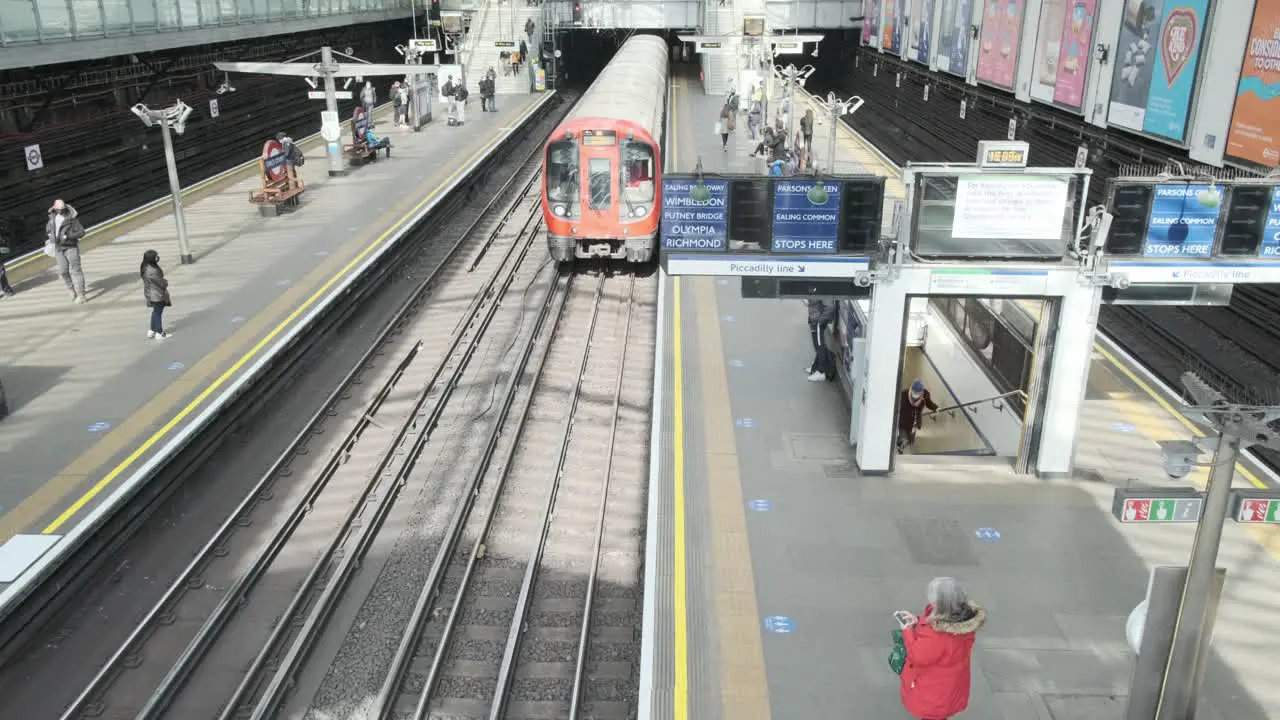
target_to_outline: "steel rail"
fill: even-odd
[[[360,434],[353,431],[336,450],[278,532],[250,566],[229,588],[194,638],[188,644],[137,716],[137,720],[148,720],[159,717],[189,679],[191,674],[239,607],[250,589],[254,587],[313,507],[316,500],[349,457]],[[228,519],[189,567],[170,589],[131,637],[141,636],[150,624],[185,587],[201,562],[214,552],[224,541],[245,511],[254,503],[262,490],[294,456],[322,419],[327,417],[337,399],[347,392],[354,378],[367,369],[367,365],[387,338],[420,301],[454,256],[497,204],[502,195],[497,193],[448,251],[441,262],[400,307],[353,369],[289,447],[265,474],[253,491]],[[473,318],[478,312],[485,296],[483,292],[477,294],[462,317]],[[445,358],[453,353],[465,334],[460,327],[447,345]],[[366,411],[360,418],[359,429],[361,434],[371,423],[372,413]],[[490,289],[503,268],[501,263],[485,284]],[[427,384],[428,390],[434,384],[443,368],[443,362]],[[63,720],[71,720],[80,699],[63,716]],[[127,641],[117,656],[122,659],[131,643]],[[114,657],[99,675],[103,676],[118,659]],[[507,188],[520,176],[517,172],[502,188]],[[537,172],[526,186],[526,191],[537,181]],[[514,212],[519,204],[517,200],[508,212]],[[402,367],[392,381],[398,380]],[[393,383],[385,389],[389,395]],[[91,685],[100,683],[97,677]]]
[[[497,682],[487,718],[491,720],[500,720],[505,709],[524,626],[545,547],[571,442],[573,424],[581,393],[585,371],[591,353],[592,339],[598,319],[605,279],[602,272],[596,290],[591,318],[586,332],[587,338],[576,374],[577,380],[569,392],[569,403],[561,431],[561,440],[556,463],[546,495],[541,524],[537,540],[531,549],[509,628],[507,639],[499,666]],[[423,715],[415,715],[414,720],[422,720]]]
[[[535,213],[529,217],[535,232],[527,232],[528,242],[512,244],[521,249],[512,263],[498,266],[490,279],[495,280],[506,268],[507,274],[472,333],[468,333],[475,321],[460,323],[443,358],[423,387],[392,442],[327,548],[311,569],[242,679],[218,715],[219,720],[230,720],[239,715],[239,707],[286,633],[290,631],[296,615],[304,608],[318,581],[349,536],[349,532],[378,487],[388,487],[381,500],[390,504],[421,453],[486,331],[501,305],[499,301],[511,286],[536,236]],[[291,663],[298,663],[310,649],[313,634],[317,632],[317,609],[322,622],[332,608],[327,606],[337,594],[331,591],[334,575],[330,580],[319,602],[312,610],[286,656]],[[260,708],[270,700],[272,707],[281,699],[284,686],[283,676],[295,669],[288,664],[281,664],[276,671],[266,693],[255,707]],[[344,554],[339,567],[349,570],[356,559],[363,557],[364,539],[376,525],[364,522],[357,540],[358,552]],[[382,479],[410,433],[419,431],[389,482],[383,484]],[[444,383],[437,383],[462,340],[469,335],[470,340]],[[420,427],[421,410],[436,387],[441,389]],[[478,311],[489,293],[486,289],[473,298],[471,307]],[[259,710],[255,709],[253,717],[261,717]]]
[[[635,278],[633,274],[631,281],[618,368],[615,379],[616,386],[613,403],[613,410],[601,497],[597,515],[591,562],[587,577],[588,581],[576,657],[570,700],[570,708],[567,720],[577,720],[580,711],[587,657],[591,620],[603,541],[616,442],[618,421],[620,413],[628,343],[635,304]]]
[[[542,334],[540,330],[551,305],[550,298],[556,297],[554,320],[546,335],[548,341],[544,346],[536,366],[540,372],[552,345],[550,338],[554,336],[567,301],[573,276],[563,272],[559,276],[560,287],[548,295],[529,343],[524,349],[521,360],[509,379],[502,406],[496,416],[479,463],[468,482],[465,498],[455,511],[424,583],[370,716],[385,720],[394,712],[394,699],[402,684],[412,654],[444,577],[449,561],[453,557],[479,495],[480,486],[489,468],[518,389],[532,351]],[[517,430],[517,436],[509,446],[501,464],[500,477],[504,477],[517,447],[519,435]],[[521,404],[517,424],[522,428],[533,402],[533,388]],[[422,699],[430,697],[434,681],[430,674],[422,690]],[[490,520],[494,503],[501,493],[499,486],[489,509]]]
[[[435,269],[399,307],[367,349],[290,442],[285,449],[196,555],[63,713],[62,720],[70,720],[85,709],[91,699],[104,688],[120,668],[122,662],[171,604],[190,589],[190,582],[238,526],[240,518],[258,503],[264,491],[298,452],[367,367],[383,343],[420,300],[452,258],[503,194],[500,190],[485,208],[479,218],[464,231]],[[313,500],[324,488],[339,464],[345,461],[350,451],[419,349],[420,342],[406,355],[388,381],[383,385],[339,446],[298,506],[286,521],[289,533],[304,518]],[[157,708],[150,709],[156,699],[154,695],[138,716],[145,719],[156,709],[165,706],[170,698],[161,698]],[[529,182],[526,190],[541,176],[538,172]],[[502,190],[507,190],[518,174],[504,184]]]

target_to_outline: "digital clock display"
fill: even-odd
[[[987,164],[1010,165],[1021,165],[1025,164],[1025,154],[1022,150],[1004,149],[995,149],[987,151],[986,160]]]

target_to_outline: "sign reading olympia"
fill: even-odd
[[[662,187],[662,206],[661,237],[663,250],[722,251],[726,249],[728,224],[728,192],[729,184],[727,180],[709,179],[700,184],[695,180],[663,178]]]

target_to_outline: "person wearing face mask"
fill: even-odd
[[[47,243],[57,264],[59,276],[63,279],[75,303],[86,303],[85,281],[81,266],[80,240],[86,233],[78,218],[76,209],[57,198],[48,212],[48,220],[46,226]]]
[[[936,411],[938,407],[920,379],[916,379],[909,388],[902,391],[899,403],[897,446],[900,454],[915,442],[917,432],[922,426],[924,410]]]

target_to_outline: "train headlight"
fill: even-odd
[[[557,205],[553,207],[553,212],[556,216],[561,217],[565,217],[567,214],[567,208],[562,205]]]
[[[633,216],[638,218],[644,216],[647,210],[644,206],[637,206],[633,211]]]

